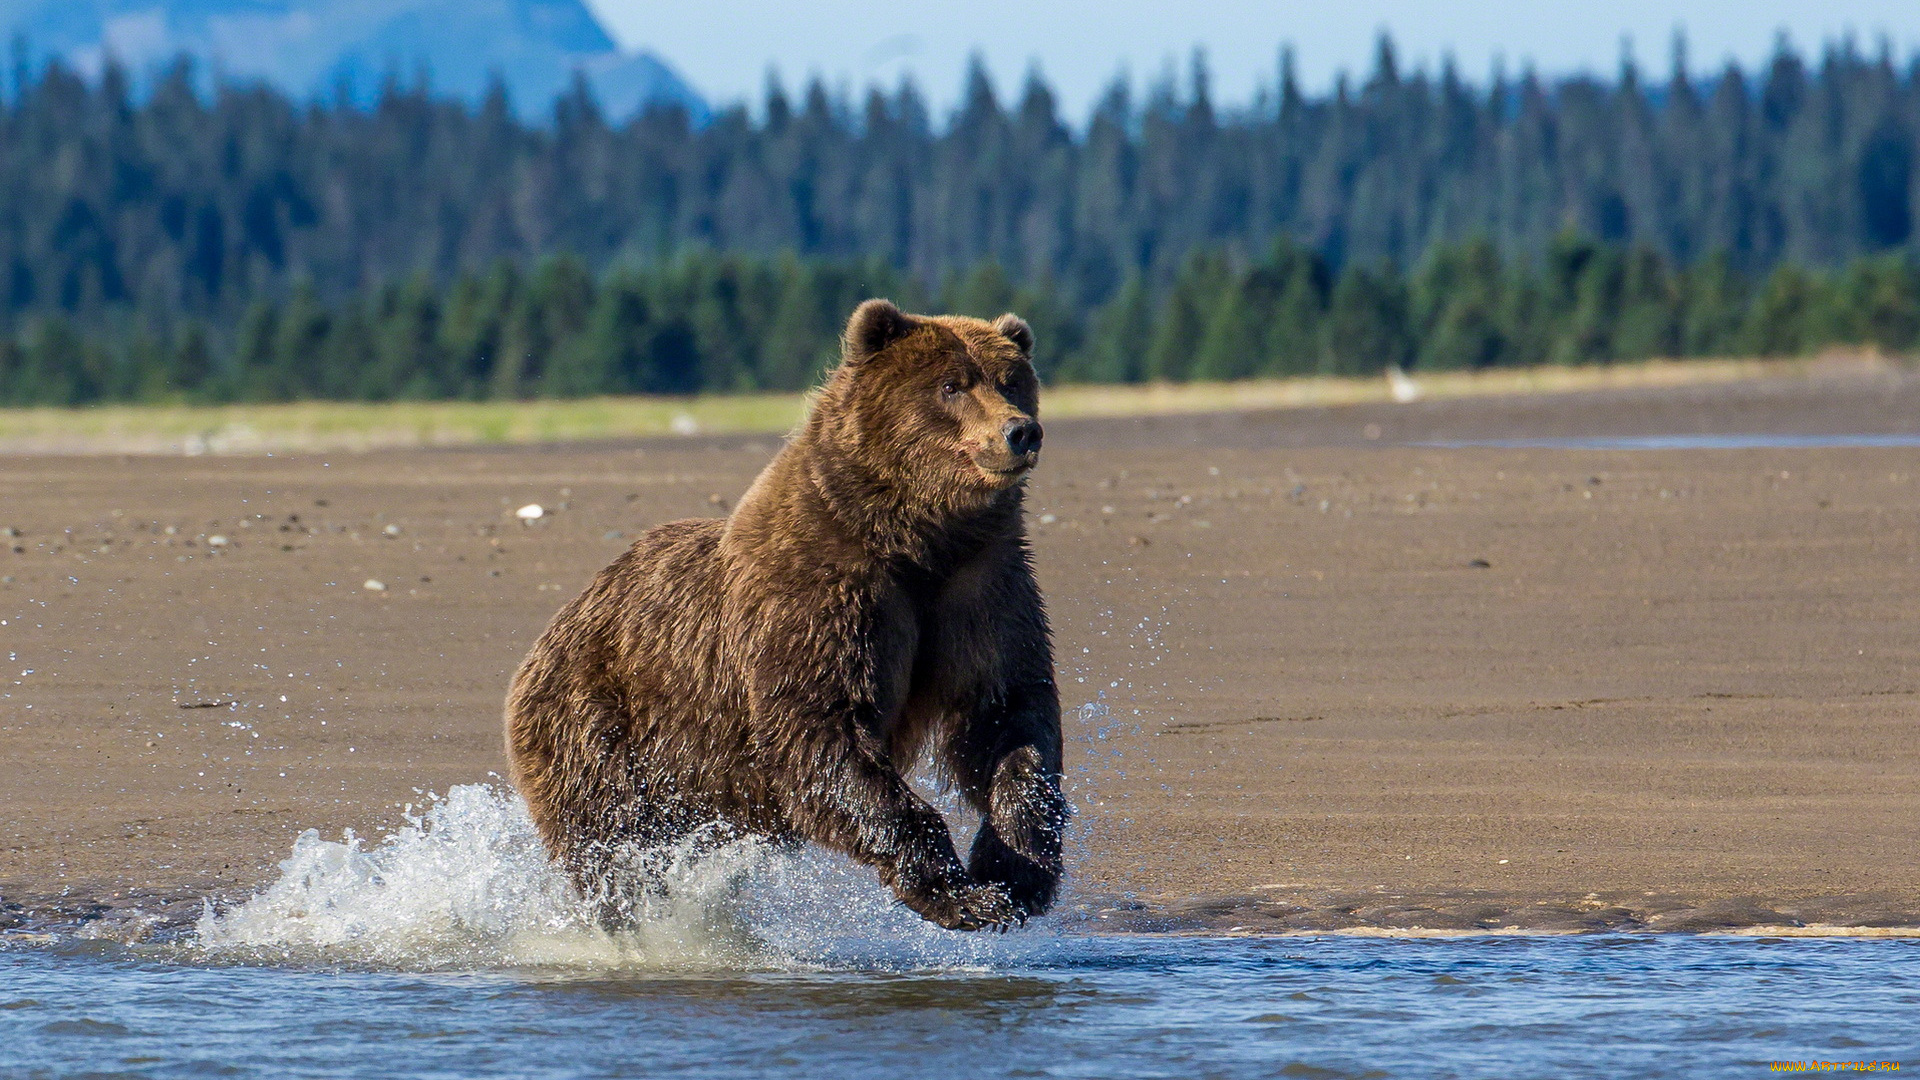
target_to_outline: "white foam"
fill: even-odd
[[[548,859],[522,800],[506,788],[470,784],[456,788],[372,846],[349,831],[341,841],[326,841],[311,829],[299,836],[276,881],[236,908],[216,912],[210,905],[197,924],[197,948],[210,955],[278,962],[342,963],[414,969],[521,967],[660,970],[788,969],[849,966],[905,969],[982,967],[1030,950],[1033,940],[952,933],[935,928],[895,903],[871,870],[819,851],[785,852],[753,840],[645,854],[648,863],[663,867],[664,890],[636,897],[633,929],[611,934],[596,927],[586,906]]]
[[[638,970],[783,970],[840,967],[900,969],[977,969],[1015,960],[1032,961],[1052,947],[1046,919],[1008,936],[941,931],[895,902],[871,869],[819,850],[785,851],[751,839],[632,854],[663,887],[630,898],[633,928],[613,934],[600,930],[584,902],[550,861],[523,801],[508,787],[479,784],[456,786],[374,844],[348,831],[340,841],[323,840],[314,829],[300,834],[277,880],[236,908],[203,912],[193,947],[208,955],[270,961],[417,968],[545,967]],[[1070,872],[1064,893],[1072,893],[1071,865],[1083,862],[1108,829],[1124,829],[1128,822],[1104,804],[1096,787],[1125,773],[1124,751],[1139,724],[1113,716],[1104,693],[1073,711],[1067,795],[1078,809],[1067,842]],[[964,854],[978,817],[925,773],[915,773],[916,786],[954,823],[956,843]]]

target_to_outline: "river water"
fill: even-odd
[[[421,972],[189,961],[94,944],[0,951],[0,1073],[10,1077],[753,1077],[1564,1077],[1754,1077],[1775,1061],[1920,1061],[1920,946],[1900,940],[1747,940],[1695,938],[1257,939],[1061,936],[1027,932],[970,963],[891,968],[864,960],[761,971],[577,970],[561,966]]]
[[[892,904],[867,872],[820,855],[780,853],[742,844],[675,865],[634,932],[611,937],[585,924],[542,856],[521,803],[496,788],[459,787],[379,843],[302,837],[274,883],[240,907],[207,913],[191,931],[138,940],[0,938],[0,1077],[832,1077],[1742,1077],[1772,1071],[1772,1062],[1896,1063],[1920,1069],[1920,940],[1624,936],[1486,936],[1448,939],[1266,938],[1115,934],[1049,919],[1004,937],[937,931]]]

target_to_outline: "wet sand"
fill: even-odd
[[[1920,380],[1884,373],[1703,387],[1054,424],[1031,503],[1039,565],[1053,612],[1081,832],[1070,916],[1130,929],[1411,930],[1920,926],[1920,602],[1920,450],[1895,448],[1614,451],[1427,447],[1419,443],[1590,435],[1893,433],[1920,431]],[[422,795],[503,772],[498,708],[510,671],[551,613],[642,529],[668,519],[721,513],[776,448],[771,438],[720,438],[513,450],[428,450],[294,457],[10,457],[1,460],[0,560],[0,739],[0,926],[51,926],[148,914],[189,919],[203,896],[232,897],[267,882],[301,829],[377,835]],[[527,528],[511,512],[532,501],[553,513]]]

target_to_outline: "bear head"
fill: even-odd
[[[876,479],[894,489],[918,492],[929,506],[977,504],[1021,484],[1037,463],[1043,433],[1037,418],[1039,385],[1031,361],[1033,335],[1027,323],[1010,313],[990,321],[967,317],[909,315],[884,299],[861,303],[845,328],[842,362],[829,379],[813,412],[823,435],[841,451],[855,456]]]

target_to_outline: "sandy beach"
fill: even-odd
[[[1852,372],[1714,385],[1056,422],[1031,496],[1034,542],[1053,617],[1080,825],[1068,915],[1125,928],[1438,931],[1920,926],[1920,674],[1920,449],[1899,446],[1619,449],[1460,444],[1605,436],[1912,433],[1920,430],[1920,379],[1896,373]],[[427,793],[503,773],[499,706],[510,672],[552,612],[641,530],[668,519],[722,514],[778,446],[776,438],[729,436],[507,449],[437,449],[284,456],[10,456],[0,460],[0,715],[0,928],[193,917],[203,896],[232,899],[270,880],[298,832],[378,834]],[[531,526],[512,515],[529,502],[549,511]]]

